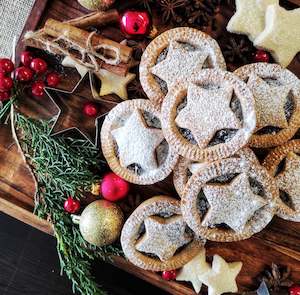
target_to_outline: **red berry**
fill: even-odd
[[[163,271],[162,273],[162,277],[163,279],[168,281],[173,280],[175,280],[177,275],[177,274],[176,270],[171,270],[169,271]]]
[[[30,66],[30,68],[35,72],[38,74],[42,74],[46,72],[48,67],[46,62],[43,59],[39,58],[35,58],[31,61]]]
[[[294,284],[296,285],[291,286],[289,289],[289,295],[300,295],[300,285]]]
[[[33,72],[30,68],[23,66],[18,68],[17,68],[15,72],[16,78],[19,81],[23,82],[27,82],[31,80],[32,80],[33,76]]]
[[[32,89],[31,90],[33,95],[37,97],[40,97],[44,95],[44,89],[45,85],[43,81],[39,80],[35,81],[32,85]]]
[[[269,62],[269,58],[270,59],[269,55],[266,51],[262,50],[257,50],[257,51],[254,56],[254,61],[257,62],[267,62],[265,63]]]
[[[48,74],[46,78],[46,79],[48,86],[52,87],[56,87],[60,82],[60,77],[58,73],[54,72],[49,74]]]
[[[21,54],[21,58],[20,56],[21,62],[24,66],[29,67],[32,60],[33,60],[33,56],[31,52],[27,51],[23,51]]]
[[[148,33],[150,28],[150,18],[148,13],[143,11],[127,11],[121,16],[120,21],[120,26],[123,33],[130,35],[144,35]]]
[[[80,209],[81,205],[80,207],[80,203],[79,201],[74,199],[70,196],[71,197],[68,197],[66,201],[64,203],[64,207],[65,211],[72,214],[77,213]]]
[[[11,95],[10,91],[6,91],[4,92],[0,92],[0,101],[3,101],[1,102],[8,100],[11,96]]]
[[[11,89],[13,86],[13,81],[10,77],[6,77],[3,73],[0,76],[0,91],[3,92],[11,90]]]
[[[101,193],[104,199],[105,199],[112,202],[117,201],[126,197],[129,191],[129,183],[114,173],[110,172],[110,173],[106,174],[103,179],[101,185]]]
[[[0,72],[3,73],[11,73],[14,69],[14,65],[12,61],[6,58],[2,58],[1,60],[0,58]]]
[[[87,116],[94,117],[98,114],[98,106],[94,103],[90,102],[90,103],[85,104],[83,109],[83,113]]]

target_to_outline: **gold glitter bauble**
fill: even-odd
[[[97,200],[87,206],[81,214],[79,226],[80,226],[80,231],[84,239],[91,244],[98,246],[102,246],[112,244],[119,237],[123,224],[124,218],[122,210],[115,204],[111,202],[104,200]]]

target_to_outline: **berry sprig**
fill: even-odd
[[[60,83],[60,77],[58,73],[49,71],[46,61],[40,58],[33,56],[31,52],[27,51],[23,51],[20,56],[21,64],[19,67],[15,68],[14,63],[10,59],[4,58],[0,58],[0,121],[5,116],[10,107],[20,95],[24,92],[25,88],[30,88],[33,96],[38,97],[42,97],[44,94],[44,90],[46,86],[55,87]]]

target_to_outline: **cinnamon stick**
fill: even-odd
[[[103,26],[108,24],[115,23],[119,20],[119,14],[117,10],[115,9],[110,9],[112,10],[104,11],[99,11],[93,12],[77,18],[69,20],[64,22],[76,27],[84,29],[85,28],[92,26]]]
[[[83,48],[87,48],[87,44],[91,33],[87,31],[80,29],[69,24],[57,21],[53,19],[48,19],[45,24],[44,28],[44,32],[49,35],[56,38],[63,37],[77,44]],[[119,50],[120,56],[120,62],[128,63],[131,58],[132,52],[132,48],[121,44],[96,34],[91,37],[91,46],[96,47],[100,45],[104,45],[109,46],[115,48]],[[108,50],[106,53],[108,57],[112,58],[116,58],[116,53],[112,50]]]

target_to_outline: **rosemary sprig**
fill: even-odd
[[[64,211],[63,204],[67,196],[71,195],[75,198],[80,199],[84,197],[84,193],[91,185],[96,178],[91,171],[91,168],[95,166],[99,167],[101,160],[99,156],[99,151],[86,140],[72,138],[63,136],[55,137],[50,136],[51,122],[47,121],[38,121],[27,118],[20,114],[16,114],[16,127],[21,132],[20,141],[21,146],[26,157],[34,172],[38,185],[38,190],[36,200],[35,213],[42,218],[46,218],[52,222],[57,240],[57,249],[60,261],[61,269],[72,280],[73,286],[73,292],[78,292],[83,295],[101,295],[106,294],[96,283],[91,273],[91,264],[93,260],[97,258],[106,259],[111,255],[118,255],[122,252],[118,247],[114,246],[100,247],[102,248],[92,246],[83,239],[77,226],[73,224],[70,215]]]

